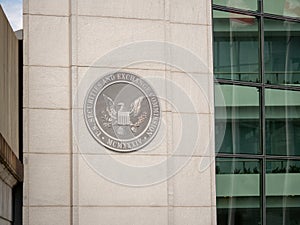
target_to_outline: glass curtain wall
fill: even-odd
[[[216,177],[217,211],[217,225],[300,225],[300,150],[300,0],[213,0],[214,61],[215,89]]]

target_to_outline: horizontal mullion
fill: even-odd
[[[246,81],[232,80],[217,78],[215,78],[215,84],[219,83],[220,84],[229,84],[236,85],[247,86],[258,87],[262,87],[263,85],[262,83],[248,82]]]
[[[266,155],[262,155],[244,154],[239,154],[221,153],[216,153],[216,158],[237,158],[254,159],[261,159],[265,158],[267,160],[300,160],[300,156],[284,156]]]
[[[272,159],[277,160],[300,160],[300,156],[279,156],[271,155],[267,155],[264,157],[268,160]]]
[[[217,5],[213,4],[212,6],[213,10],[217,10],[221,11],[234,13],[241,14],[258,17],[263,17],[269,19],[282,20],[292,22],[300,22],[300,18],[291,17],[289,16],[285,16],[268,13],[262,13],[255,11],[248,10],[235,8],[234,7],[230,7],[219,5]]]
[[[265,88],[271,89],[275,89],[288,90],[300,91],[300,87],[296,86],[288,85],[284,85],[268,84],[263,84]]]
[[[282,20],[292,22],[300,22],[300,18],[297,18],[286,16],[277,15],[268,13],[263,13],[262,17],[263,16],[265,18],[269,19]]]
[[[259,17],[263,14],[256,11],[244,10],[246,9],[241,9],[230,7],[218,5],[213,4],[212,7],[214,10],[218,10],[228,12],[234,13],[247,15],[257,17]]]
[[[264,87],[268,89],[276,89],[287,90],[296,91],[300,91],[300,86],[285,85],[267,84],[251,82],[235,80],[231,80],[225,79],[215,78],[215,84],[226,84],[246,86],[253,87],[258,87],[256,88]]]
[[[236,154],[220,153],[216,153],[216,157],[219,158],[238,158],[253,159],[263,159],[264,157],[263,155],[259,155],[245,154]]]

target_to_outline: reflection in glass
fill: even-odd
[[[229,85],[216,85],[215,90],[219,89],[221,94],[215,94],[215,130],[217,142],[222,142],[216,145],[216,152],[229,153],[249,153],[256,154],[260,153],[260,137],[259,102],[259,93],[258,88],[252,87]]]
[[[214,51],[214,70],[216,78],[220,78],[234,80],[239,80],[253,82],[259,82],[258,47],[258,26],[257,19],[254,17],[218,11],[214,11]]]
[[[249,225],[256,225],[261,224],[260,189],[260,164],[259,160],[249,159],[238,159],[217,158],[216,163],[216,178],[217,210],[217,225],[230,225],[234,224]]]
[[[290,160],[268,160],[266,167],[266,185],[267,207],[267,225],[280,225],[285,224],[292,225],[296,225],[300,224],[300,219],[299,215],[300,207],[300,161]]]
[[[264,0],[264,12],[279,15],[293,17],[299,18],[300,16],[300,1],[298,0],[276,0],[276,4],[274,1],[275,0]]]
[[[257,9],[257,0],[224,0],[213,0],[213,4],[220,5],[224,6],[237,8],[241,9],[250,10],[256,11]]]
[[[265,101],[266,109],[265,107],[266,119],[266,148],[267,154],[276,155],[300,155],[300,92],[296,91],[283,90],[269,89],[265,89]]]
[[[265,64],[265,82],[269,84],[276,84],[291,85],[300,86],[300,23],[294,23],[285,21],[265,19],[264,21],[265,33],[265,58],[264,56]]]

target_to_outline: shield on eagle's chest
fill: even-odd
[[[130,117],[129,112],[118,112],[118,125],[130,125]]]

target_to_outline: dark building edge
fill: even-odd
[[[23,41],[22,39],[18,41],[18,71],[19,75],[18,77],[19,103],[19,135],[19,159],[22,164],[23,164]],[[13,210],[12,208],[13,216],[13,225],[22,225],[23,221],[23,180],[22,182],[18,182],[16,186],[12,189],[13,195]]]

